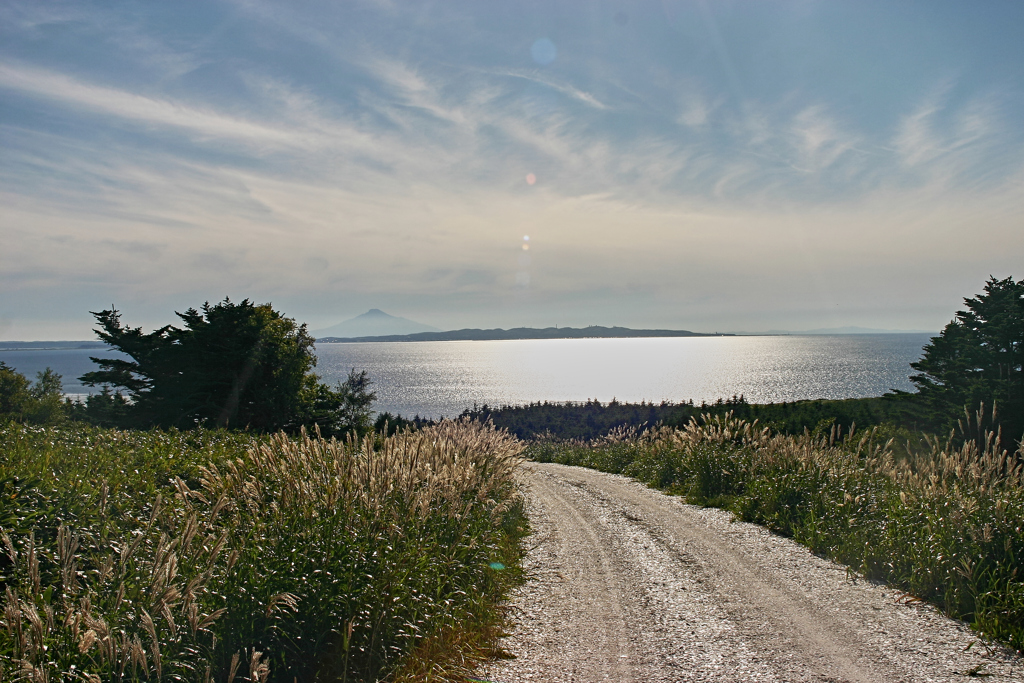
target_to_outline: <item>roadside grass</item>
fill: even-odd
[[[503,604],[509,590],[521,580],[520,562],[528,523],[512,475],[520,460],[521,443],[492,427],[466,422],[446,422],[415,432],[343,442],[308,435],[259,437],[222,430],[125,432],[72,425],[39,429],[16,424],[0,425],[0,580],[4,593],[0,625],[0,680],[59,681],[291,681],[459,680],[491,651],[504,622]]]
[[[593,442],[537,441],[528,448],[527,457],[538,461],[577,465],[631,476],[651,486],[685,497],[689,502],[732,510],[740,520],[762,524],[809,547],[812,551],[842,562],[866,577],[887,582],[913,598],[933,603],[951,616],[966,620],[981,635],[1024,651],[1024,449],[1013,455],[996,449],[991,434],[958,446],[929,440],[925,449],[894,449],[894,442],[880,430],[859,433],[788,436],[727,415],[694,420],[684,429],[620,430]]]

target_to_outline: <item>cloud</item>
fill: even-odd
[[[526,80],[530,82],[539,84],[563,94],[596,110],[610,110],[610,105],[606,104],[593,95],[568,83],[544,76],[535,71],[515,70],[505,70],[493,69],[482,71],[487,74]]]
[[[283,145],[294,146],[302,143],[301,139],[290,132],[237,117],[193,107],[167,99],[155,99],[113,88],[85,83],[62,74],[34,67],[0,64],[0,87],[47,99],[71,107],[146,124],[179,128],[201,136],[240,140],[257,144],[276,146]]]
[[[443,105],[437,89],[407,64],[394,59],[376,58],[367,65],[368,69],[389,92],[397,98],[397,103],[405,107],[410,107],[427,112],[438,119],[455,124],[465,123],[466,117],[458,107],[448,107]]]
[[[893,143],[902,158],[903,163],[907,166],[916,166],[934,159],[942,153],[941,142],[934,128],[933,120],[940,107],[933,97],[917,107],[915,111],[903,117],[900,123],[898,132]]]
[[[919,166],[993,138],[1003,130],[999,123],[999,113],[993,96],[981,94],[954,102],[950,93],[953,83],[943,83],[921,101],[912,112],[902,117],[893,144],[907,166]]]
[[[856,138],[840,131],[838,125],[827,114],[824,107],[819,104],[804,109],[793,119],[792,133],[794,137],[797,156],[796,165],[809,171],[814,172],[826,169],[834,164],[846,153],[854,149],[857,144]]]
[[[705,125],[708,121],[713,109],[703,98],[696,96],[689,96],[677,120],[682,125],[692,128],[699,128]]]

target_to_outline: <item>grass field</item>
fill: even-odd
[[[527,454],[534,460],[584,466],[632,476],[654,487],[685,496],[689,502],[733,510],[741,520],[763,524],[810,547],[815,552],[841,561],[867,577],[883,580],[905,591],[908,599],[930,601],[954,617],[965,619],[982,635],[1024,650],[1024,452],[1010,454],[994,449],[992,434],[955,448],[952,442],[928,442],[926,449],[902,448],[876,430],[865,433],[782,435],[727,415],[695,420],[683,429],[666,428],[642,434],[627,429],[590,442],[542,441],[532,444]]]
[[[527,523],[512,477],[522,446],[511,437],[479,424],[446,422],[415,433],[345,443],[310,437],[256,437],[228,431],[116,431],[77,426],[34,428],[11,423],[0,428],[0,525],[3,529],[0,577],[5,594],[0,633],[0,680],[68,681],[282,681],[410,679],[456,680],[489,651],[501,627],[503,599],[520,578],[519,565]]]
[[[446,422],[411,433],[346,442],[222,431],[117,431],[82,426],[30,427],[11,423],[0,427],[0,579],[4,592],[0,629],[0,680],[160,681],[460,680],[492,650],[504,624],[503,600],[522,577],[519,569],[528,523],[512,477],[524,444],[480,423]],[[716,416],[678,430],[620,431],[594,441],[537,441],[528,446],[528,457],[626,474],[697,503],[733,509],[741,519],[766,525],[854,568],[969,621],[981,634],[1024,650],[1024,475],[1021,456],[998,452],[983,440],[901,448],[881,432],[781,435],[729,416]]]

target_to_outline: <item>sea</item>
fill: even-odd
[[[675,402],[694,400],[697,404],[741,395],[753,403],[880,396],[892,390],[913,391],[910,363],[919,359],[930,334],[900,334],[743,336],[662,338],[352,343],[318,343],[316,372],[330,385],[343,381],[351,369],[368,372],[377,396],[375,411],[433,418],[458,416],[466,408],[566,401]],[[89,357],[118,357],[109,349],[35,348],[31,349],[0,349],[0,359],[30,378],[48,366],[63,376],[65,393],[77,397],[97,390],[78,383],[77,378],[95,367]]]

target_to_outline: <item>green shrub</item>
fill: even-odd
[[[0,421],[15,420],[36,424],[58,424],[66,420],[61,376],[49,368],[37,373],[36,381],[32,382],[2,361],[0,361]]]

